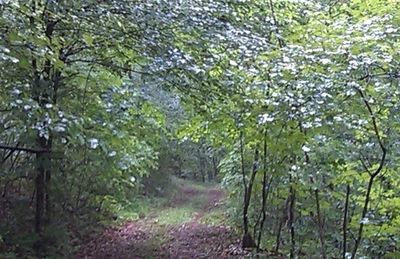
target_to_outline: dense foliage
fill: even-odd
[[[116,211],[141,195],[161,194],[168,186],[168,175],[172,174],[204,181],[218,179],[229,191],[229,216],[243,233],[243,245],[293,258],[300,256],[330,258],[399,258],[400,207],[399,138],[400,7],[397,0],[304,1],[300,0],[204,1],[119,1],[110,0],[60,1],[46,0],[0,1],[0,185],[2,193],[0,216],[0,251],[6,255],[47,254],[71,257],[69,245],[78,235],[73,226]]]

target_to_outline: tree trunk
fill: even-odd
[[[217,179],[216,178],[218,174],[218,169],[217,162],[214,154],[212,158],[213,168],[213,179]]]
[[[205,182],[206,178],[205,166],[204,161],[201,150],[201,147],[199,147],[198,152],[199,168],[201,176],[201,179],[203,183]]]
[[[275,249],[275,253],[279,253],[280,246],[281,240],[281,235],[283,224],[285,220],[285,217],[280,217],[279,220],[279,222],[276,234],[276,240]],[[284,213],[285,215],[285,211],[284,209]]]
[[[255,248],[256,246],[255,242],[249,232],[248,209],[250,205],[251,195],[253,185],[258,168],[259,152],[257,148],[255,151],[254,160],[252,174],[250,180],[248,184],[246,183],[246,179],[244,161],[244,150],[243,135],[243,131],[240,134],[240,146],[242,175],[244,191],[243,217],[243,223],[244,233],[242,241],[242,248]]]
[[[258,251],[259,253],[261,244],[262,236],[264,225],[266,218],[266,205],[271,183],[272,181],[272,176],[270,181],[269,179],[268,181],[267,172],[267,129],[265,129],[264,134],[264,146],[263,167],[263,171],[262,192],[262,199],[261,218],[260,227],[257,239],[257,253]]]
[[[370,195],[374,181],[375,177],[373,176],[371,176],[369,181],[368,183],[367,192],[365,198],[363,210],[361,215],[361,219],[359,227],[357,236],[353,250],[351,257],[351,259],[353,259],[356,257],[357,251],[362,239],[362,235],[364,226],[364,220],[367,214],[368,210],[369,203],[370,199]]]
[[[347,244],[347,232],[348,214],[349,202],[350,190],[350,186],[349,183],[346,187],[346,195],[344,211],[343,224],[343,232],[342,257],[344,259],[346,258]]]
[[[50,195],[51,189],[51,172],[50,170],[46,170],[45,175],[45,219],[47,224],[50,223],[50,222],[52,218],[51,213],[52,215],[52,207]]]
[[[354,247],[352,252],[351,259],[353,259],[356,257],[357,251],[362,239],[363,230],[364,226],[364,221],[367,214],[370,200],[370,196],[373,184],[375,179],[381,172],[384,166],[386,160],[387,150],[381,138],[380,130],[379,130],[377,121],[376,120],[376,116],[369,102],[367,97],[364,93],[360,88],[355,87],[356,91],[360,94],[367,109],[369,113],[375,135],[376,138],[382,153],[379,164],[379,167],[372,173],[365,165],[365,169],[370,176],[365,197],[364,204],[361,216],[361,219]]]
[[[326,259],[327,258],[326,253],[325,236],[324,229],[324,224],[321,213],[320,206],[320,202],[319,191],[317,188],[314,192],[316,201],[317,213],[317,222],[318,226],[320,243],[321,247],[321,257],[324,259]]]
[[[43,154],[36,154],[37,166],[37,173],[35,181],[36,196],[35,219],[35,233],[37,234],[38,238],[35,244],[35,249],[38,257],[42,256],[44,249],[43,238],[44,222],[43,217],[44,219],[45,199],[45,174],[44,159]]]
[[[288,221],[288,226],[290,234],[291,245],[290,250],[290,257],[291,259],[295,258],[295,237],[294,220],[295,200],[295,193],[294,189],[292,185],[292,178],[290,175],[289,201]]]
[[[44,207],[45,187],[44,174],[45,176],[44,169],[41,165],[38,169],[35,183],[36,185],[36,202],[35,223],[35,232],[39,235],[42,233],[43,229],[43,223]]]

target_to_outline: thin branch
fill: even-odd
[[[242,178],[245,194],[246,197],[247,195],[247,186],[245,174],[244,161],[244,157],[243,136],[243,132],[241,129],[240,133],[240,137],[239,135],[240,141],[240,146],[241,164],[241,168]]]
[[[376,117],[371,106],[366,97],[363,91],[359,87],[354,87],[361,97],[370,115],[374,131],[376,137],[380,147],[382,151],[381,160],[380,158],[379,166],[373,173],[369,173],[370,177],[366,191],[367,191],[365,197],[364,205],[361,216],[361,221],[359,226],[357,238],[352,252],[351,259],[354,259],[356,256],[358,248],[361,242],[364,225],[364,219],[367,215],[370,199],[371,192],[374,180],[382,170],[386,159],[387,151],[386,147],[384,146],[376,120]]]
[[[377,124],[375,115],[370,104],[366,98],[365,95],[361,89],[357,87],[355,87],[356,91],[359,93],[362,98],[364,103],[366,106],[371,118],[375,134],[377,138],[379,145],[382,150],[382,151],[386,151],[386,148],[385,148],[383,143],[381,137]]]
[[[284,46],[285,45],[284,42],[281,37],[280,33],[279,26],[275,13],[274,6],[272,0],[269,0],[269,5],[271,10],[272,18],[274,22],[274,24],[276,28],[276,30],[275,30],[277,35],[276,36],[278,40],[279,46],[282,49]]]
[[[19,151],[31,153],[47,153],[52,152],[49,150],[41,149],[37,149],[21,147],[10,146],[4,145],[0,145],[0,149],[7,150],[15,151]]]
[[[73,63],[77,63],[82,62],[80,63],[95,64],[101,66],[108,69],[116,69],[121,70],[125,72],[131,72],[139,74],[148,75],[153,75],[150,73],[133,69],[126,67],[120,66],[112,63],[108,61],[91,60],[79,59],[75,59],[73,60],[69,60],[64,63],[70,64]]]
[[[368,172],[368,173],[371,177],[372,174],[368,167],[363,160],[364,159],[360,159],[360,161],[366,172]]]

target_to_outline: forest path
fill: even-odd
[[[242,258],[245,254],[240,248],[240,242],[231,228],[223,224],[224,217],[221,201],[224,197],[224,193],[220,188],[195,185],[183,182],[169,203],[156,210],[145,218],[134,221],[128,221],[117,227],[106,229],[101,235],[94,238],[84,246],[75,258],[171,258],[175,259],[182,258]]]

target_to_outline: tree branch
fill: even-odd
[[[52,151],[48,150],[42,149],[37,149],[21,147],[10,146],[4,145],[0,145],[0,149],[7,150],[15,151],[19,151],[31,153],[49,153]]]
[[[379,167],[373,172],[367,171],[370,177],[366,191],[364,205],[361,216],[361,220],[358,231],[358,235],[352,252],[351,259],[354,259],[356,256],[358,248],[361,242],[364,225],[365,223],[363,222],[368,212],[368,208],[370,200],[370,197],[374,181],[376,177],[382,170],[386,159],[387,151],[386,147],[384,146],[376,120],[376,117],[371,106],[366,97],[363,91],[359,87],[354,87],[355,89],[360,95],[370,115],[374,131],[376,137],[382,152],[381,158],[379,163]]]

